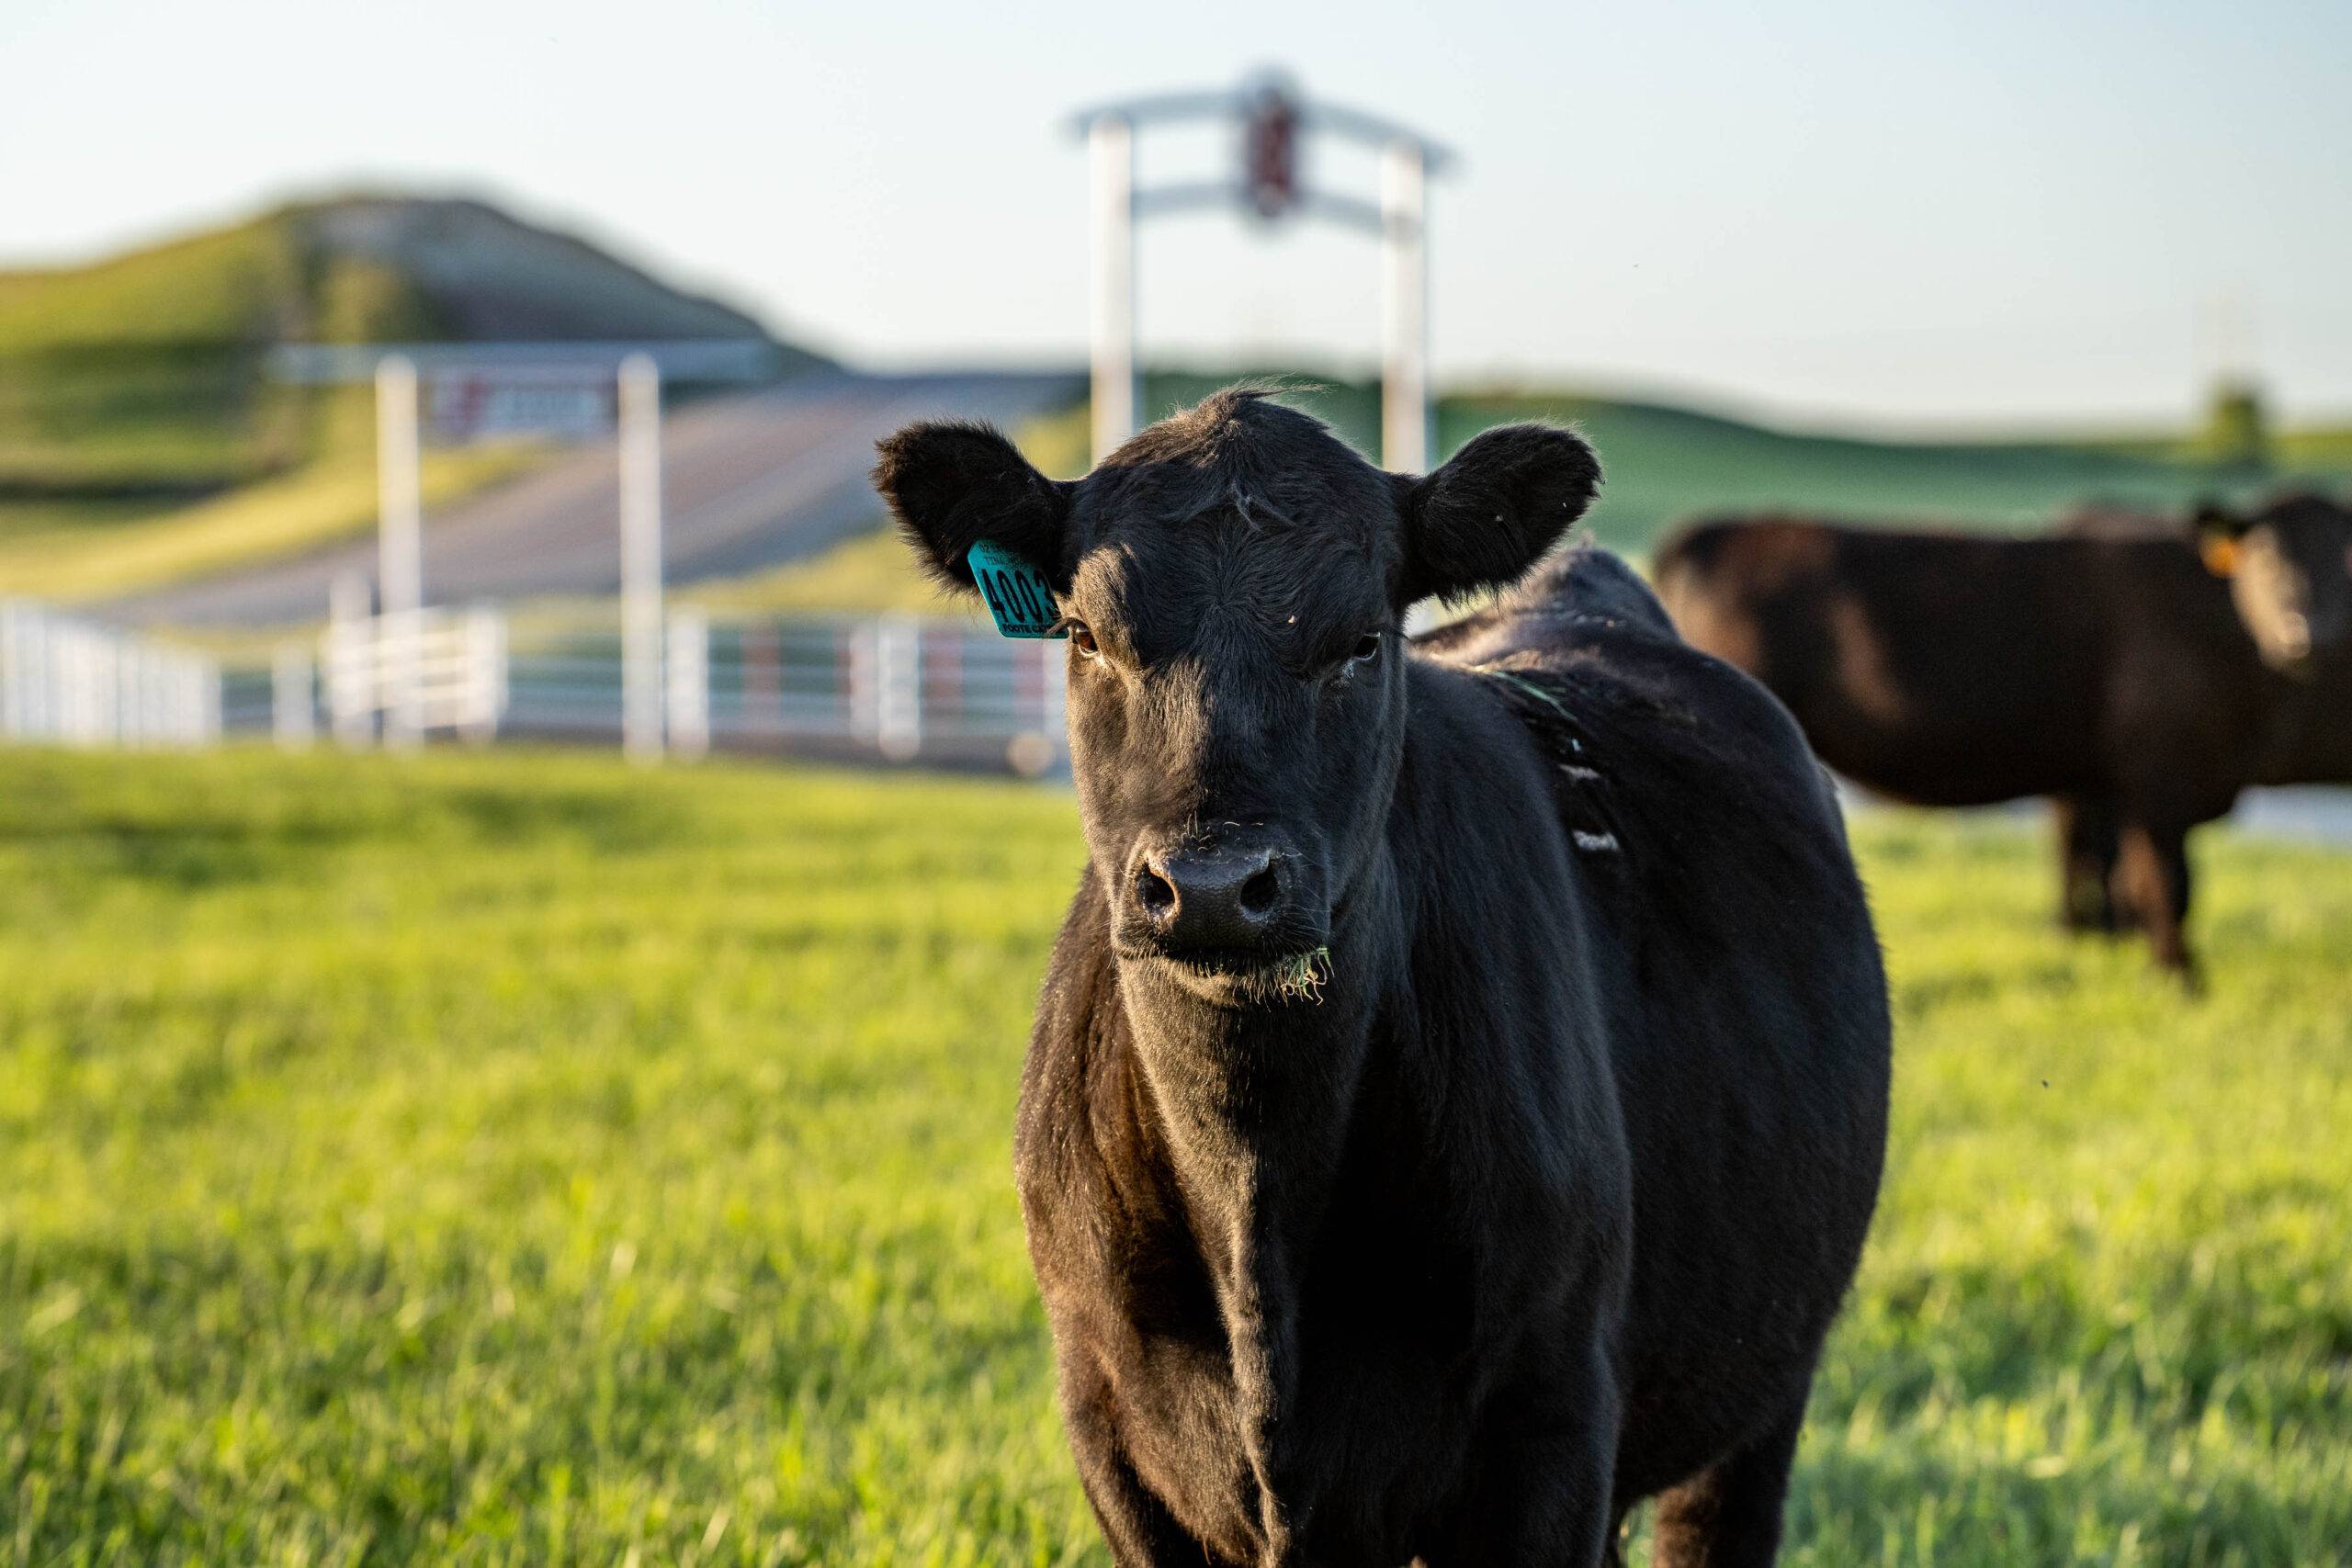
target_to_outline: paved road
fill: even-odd
[[[814,553],[872,524],[880,510],[866,481],[875,440],[910,420],[929,416],[985,419],[1009,424],[1050,408],[1081,389],[1075,375],[1040,373],[972,373],[889,377],[826,370],[769,390],[695,403],[669,418],[664,426],[665,560],[675,582],[741,574]],[[427,602],[455,604],[550,594],[605,595],[617,591],[617,491],[613,449],[608,443],[567,455],[543,469],[428,516],[424,547]],[[277,625],[322,619],[331,581],[346,570],[374,572],[373,536],[291,559],[138,595],[100,607],[110,619],[146,625]]]

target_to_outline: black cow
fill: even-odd
[[[1122,1564],[1589,1564],[1614,1558],[1614,1531],[1636,1501],[1658,1495],[1659,1563],[1769,1562],[1814,1366],[1860,1249],[1881,1174],[1890,1034],[1880,955],[1829,786],[1786,714],[1745,676],[1679,642],[1649,592],[1612,558],[1581,552],[1422,649],[1399,638],[1401,610],[1427,594],[1469,595],[1520,578],[1587,507],[1599,470],[1576,435],[1530,425],[1488,432],[1427,479],[1380,473],[1305,415],[1238,389],[1144,432],[1080,482],[1048,482],[987,428],[918,424],[884,442],[876,481],[937,578],[967,590],[966,553],[982,538],[1021,553],[1048,575],[1070,634],[1070,748],[1090,861],[1055,950],[1024,1072],[1015,1163],[1034,1264],[1056,1337],[1064,1420],[1091,1502]]]
[[[2146,930],[2158,963],[2194,977],[2183,924],[2190,899],[2188,831],[2229,811],[2244,787],[2256,784],[2352,782],[2352,513],[2321,496],[2294,494],[2244,518],[2208,508],[2190,531],[2107,511],[2082,516],[2060,535],[2017,538],[1849,527],[1790,517],[1715,520],[1679,533],[1657,556],[1658,587],[1685,637],[1757,675],[1789,706],[1826,763],[1870,789],[1918,805],[1967,807],[2044,795],[2056,801],[2066,919],[2075,926],[2136,925]]]

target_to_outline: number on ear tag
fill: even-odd
[[[1011,638],[1067,637],[1066,630],[1051,629],[1059,615],[1049,583],[1044,574],[1013,552],[987,541],[975,543],[967,557],[977,585],[988,604],[1001,635]]]

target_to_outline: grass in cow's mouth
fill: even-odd
[[[1275,999],[1319,1002],[1322,989],[1330,974],[1330,952],[1328,946],[1320,946],[1308,953],[1294,955],[1280,961],[1265,973],[1272,977]]]
[[[1265,1004],[1299,1001],[1319,1003],[1322,988],[1331,976],[1331,953],[1327,944],[1270,960],[1251,953],[1234,951],[1196,951],[1161,955],[1164,959],[1197,976],[1229,983],[1248,1002]]]

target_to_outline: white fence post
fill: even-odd
[[[9,637],[10,685],[14,691],[9,733],[18,739],[32,740],[53,739],[53,688],[51,670],[48,618],[40,605],[25,603],[11,606],[13,628]]]
[[[141,745],[137,698],[141,694],[141,663],[137,648],[111,638],[104,638],[99,667],[104,671],[105,705],[99,723],[104,744],[129,749]]]
[[[870,620],[858,623],[849,631],[846,649],[848,704],[848,729],[851,739],[878,743],[881,708],[878,680],[880,631],[878,625]],[[779,677],[782,655],[779,651]]]
[[[316,705],[314,664],[310,649],[299,642],[286,642],[277,647],[272,666],[272,733],[278,747],[291,750],[306,750],[314,742],[316,731]]]
[[[13,601],[0,600],[0,739],[17,739],[22,732],[24,702],[22,660],[19,650],[20,627],[26,613]]]
[[[661,379],[657,363],[648,355],[635,354],[619,367],[617,397],[621,571],[620,590],[623,660],[623,748],[634,761],[659,761],[664,749],[663,725],[662,514],[661,434]]]
[[[337,576],[331,586],[329,621],[321,643],[330,724],[339,743],[351,750],[368,747],[373,739],[378,698],[377,651],[369,621],[367,583],[356,571]]]
[[[383,704],[383,740],[388,748],[406,749],[420,744],[424,726],[421,685],[421,611],[423,604],[421,467],[418,374],[414,363],[402,355],[390,355],[378,363],[376,378],[379,512],[379,570],[382,620],[372,651],[379,682],[390,686],[390,699]]]
[[[668,617],[665,663],[668,745],[675,754],[689,761],[707,755],[710,739],[709,628],[707,615],[691,607],[673,610]]]
[[[28,726],[25,733],[31,739],[56,739],[60,733],[60,678],[57,666],[53,618],[37,607],[30,615],[24,640],[28,674]]]
[[[0,601],[0,737],[21,739],[38,739],[43,732],[42,680],[40,665],[41,613],[38,605],[26,602]]]
[[[911,615],[899,614],[882,617],[876,624],[876,741],[883,757],[893,761],[909,761],[919,754],[922,742],[922,683],[921,624]]]
[[[143,748],[218,737],[220,713],[220,670],[215,660],[56,614],[32,602],[0,601],[0,739],[59,742],[70,745]]]
[[[181,738],[186,744],[206,746],[216,744],[221,737],[223,718],[223,679],[218,662],[208,658],[187,658],[184,665],[184,680],[194,688],[191,698],[181,710],[190,716],[190,729]]]
[[[473,744],[485,744],[495,738],[507,704],[508,656],[506,625],[503,614],[487,607],[476,607],[466,614],[463,628],[462,694],[458,727],[462,737]]]
[[[88,627],[69,623],[62,626],[68,653],[69,743],[81,746],[100,746],[114,739],[116,660],[112,650]]]
[[[168,722],[157,711],[156,692],[168,667],[167,660],[138,644],[123,640],[116,646],[115,732],[118,743],[126,748],[141,748],[161,743]]]

